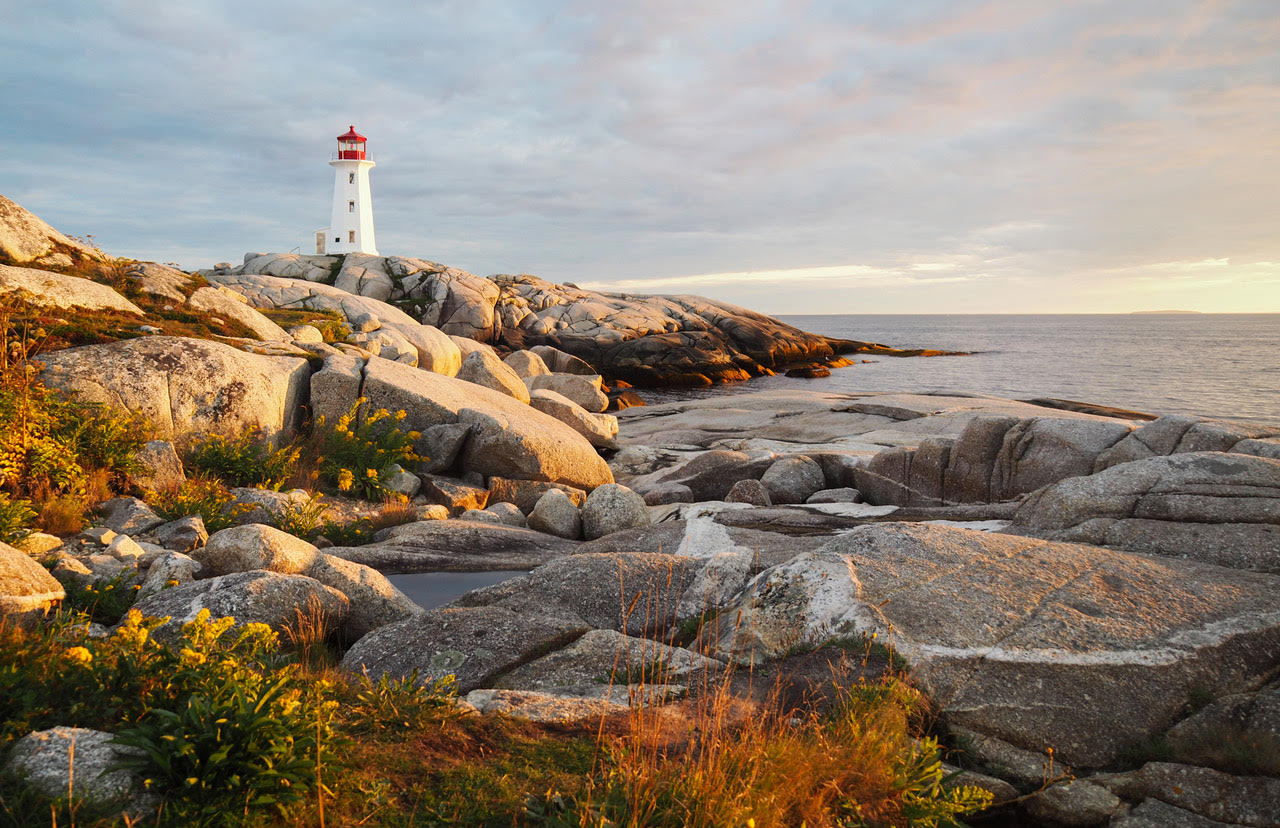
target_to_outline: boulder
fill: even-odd
[[[643,499],[646,505],[652,506],[665,505],[677,503],[691,503],[695,501],[692,490],[687,485],[671,482],[650,483],[643,488]]]
[[[522,380],[531,376],[552,373],[545,362],[535,352],[524,350],[518,350],[507,355],[503,360]]]
[[[1111,447],[1099,454],[1094,465],[1094,471],[1101,471],[1114,465],[1157,456],[1164,456],[1175,452],[1179,443],[1190,428],[1198,422],[1199,418],[1177,415],[1166,415],[1144,424],[1131,432]]]
[[[428,503],[442,505],[449,509],[451,515],[457,515],[468,510],[483,510],[490,499],[490,490],[466,484],[458,480],[435,475],[421,475],[422,484],[419,496]]]
[[[293,435],[299,421],[302,403],[306,400],[310,370],[305,359],[250,354],[219,342],[163,336],[156,336],[71,348],[41,356],[46,366],[41,376],[45,384],[86,400],[106,404],[146,416],[162,440],[202,433],[236,436],[257,428],[270,438]]]
[[[142,309],[126,299],[109,286],[83,278],[46,271],[0,264],[0,296],[5,297],[6,304],[19,300],[44,308],[95,311],[107,310],[144,316]]]
[[[61,584],[42,566],[26,554],[0,541],[0,617],[28,618],[41,616],[55,604],[65,598],[65,592]]]
[[[495,502],[486,507],[485,511],[497,517],[500,522],[506,525],[524,528],[527,524],[525,514],[515,504],[504,502]]]
[[[70,252],[81,258],[101,261],[104,257],[101,252],[63,234],[10,199],[0,196],[0,257],[19,264],[35,262],[54,256],[61,252]]]
[[[1001,500],[1032,492],[1045,486],[1067,478],[1091,474],[1099,456],[1129,434],[1132,428],[1129,424],[1107,420],[1043,418],[1020,421],[1005,434],[1000,452],[995,459],[992,474],[992,488]]]
[[[811,496],[825,487],[825,478],[821,468],[813,459],[800,455],[778,459],[766,470],[760,481],[768,491],[772,503],[777,504],[803,503]]]
[[[370,297],[384,302],[391,298],[395,285],[385,266],[386,260],[373,254],[357,253],[349,253],[343,260],[343,265],[334,282],[336,288],[358,295]]]
[[[773,502],[769,490],[762,481],[748,478],[734,483],[730,488],[724,499],[728,503],[743,503],[755,506],[770,506]]]
[[[697,568],[689,559],[661,553],[576,554],[555,559],[533,570],[529,575],[467,593],[455,601],[456,606],[502,606],[519,613],[544,611],[550,608],[557,608],[587,622],[592,628],[618,630],[632,636],[656,635],[676,622],[681,598],[687,585],[692,582]]]
[[[343,416],[354,409],[360,394],[363,377],[363,361],[356,357],[341,353],[332,353],[325,358],[322,367],[311,376],[309,392],[311,414],[314,421],[331,427]]]
[[[464,701],[483,714],[497,714],[536,722],[565,725],[612,716],[626,715],[630,709],[626,691],[620,688],[611,700],[602,693],[588,697],[547,692],[501,689],[477,689],[467,694]]]
[[[417,430],[444,423],[459,423],[472,427],[462,454],[462,468],[488,475],[559,482],[587,490],[612,480],[612,474],[589,442],[567,426],[503,394],[472,384],[375,358],[366,365],[364,393],[373,407],[408,411],[405,427]]]
[[[193,556],[209,575],[224,575],[255,570],[266,570],[277,573],[294,574],[304,573],[313,564],[318,553],[314,545],[268,525],[254,523],[221,530],[210,535],[206,544],[193,552]]]
[[[244,525],[256,523],[272,523],[279,517],[306,507],[311,501],[312,495],[303,489],[283,491],[254,487],[239,487],[231,489],[234,500],[224,507],[224,514],[231,518],[236,525]]]
[[[494,354],[480,350],[476,350],[469,354],[463,361],[457,375],[458,379],[477,384],[494,390],[528,404],[530,399],[529,392],[520,376]]]
[[[1233,776],[1213,769],[1162,762],[1149,762],[1134,772],[1114,775],[1101,781],[1117,794],[1130,799],[1154,799],[1209,819],[1233,825],[1272,826],[1280,824],[1280,778]]]
[[[547,389],[536,389],[530,393],[530,403],[533,408],[549,415],[571,427],[598,448],[617,449],[618,422],[616,416],[589,412],[568,398]]]
[[[589,363],[571,354],[547,345],[541,345],[528,349],[530,353],[540,358],[548,368],[550,372],[565,374],[575,374],[589,376],[599,374]]]
[[[405,470],[398,464],[392,464],[386,468],[386,475],[382,482],[389,491],[402,495],[407,498],[412,498],[417,494],[422,485],[421,479],[416,475]]]
[[[674,482],[687,486],[692,492],[694,501],[724,500],[733,484],[743,479],[759,479],[774,462],[773,457],[754,457],[742,452],[719,450],[703,452],[681,465],[669,470],[657,473],[656,482]]]
[[[529,391],[542,390],[552,391],[570,400],[589,412],[596,413],[605,411],[608,406],[608,398],[602,389],[602,378],[595,374],[588,376],[574,374],[548,373],[532,375],[523,380]]]
[[[491,345],[463,336],[449,335],[450,340],[458,347],[462,358],[463,359],[471,353],[478,350],[487,352],[496,355],[498,354]]]
[[[22,779],[27,786],[50,799],[64,799],[69,796],[74,800],[100,806],[124,801],[144,791],[141,773],[118,768],[120,760],[142,754],[141,749],[113,744],[114,734],[85,728],[60,726],[29,733],[14,743],[6,768]]]
[[[449,607],[427,611],[417,616],[376,629],[356,642],[344,656],[340,666],[349,671],[365,673],[375,680],[385,673],[395,680],[415,675],[421,684],[454,676],[460,693],[490,685],[495,677],[547,651],[567,644],[589,629],[582,621],[566,614],[532,610],[518,613],[499,606]]]
[[[1232,567],[1280,573],[1280,460],[1233,453],[1195,452],[1153,457],[1113,466],[1090,476],[1065,480],[1036,492],[1016,510],[1010,531],[1044,538],[1084,542],[1154,554],[1185,557]]]
[[[232,616],[238,625],[253,622],[265,623],[281,634],[298,624],[300,618],[313,612],[319,617],[321,627],[339,627],[347,615],[350,603],[345,595],[309,577],[257,570],[194,581],[169,588],[139,600],[134,606],[145,616],[170,617],[169,621],[155,631],[158,636],[169,641],[178,639],[182,625],[194,619],[201,609],[209,609],[213,618]]]
[[[449,423],[426,427],[420,431],[421,436],[415,444],[415,452],[424,459],[418,463],[421,471],[432,474],[447,471],[454,467],[470,432],[469,427],[458,423]]]
[[[1116,816],[1109,824],[1109,828],[1233,828],[1226,823],[1208,819],[1186,810],[1165,803],[1157,799],[1148,798],[1129,810],[1127,814]]]
[[[625,486],[609,483],[595,488],[587,497],[581,509],[581,514],[584,538],[592,540],[614,532],[650,525],[651,521],[646,504],[640,496]]]
[[[1053,785],[1031,796],[1025,804],[1026,810],[1033,818],[1047,824],[1069,826],[1096,826],[1108,823],[1111,817],[1122,810],[1122,802],[1118,797],[1104,787],[1086,780],[1073,780]]]
[[[546,492],[538,499],[527,519],[527,525],[534,530],[573,540],[580,538],[582,533],[581,515],[578,508],[565,492],[554,489]]]
[[[468,509],[459,516],[459,520],[469,522],[490,524],[497,525],[509,525],[498,512],[490,511],[486,509]]]
[[[145,491],[162,492],[175,490],[180,487],[186,478],[182,463],[172,442],[162,440],[148,441],[134,456],[135,471],[131,475],[134,484]]]
[[[138,600],[157,593],[166,588],[194,581],[202,569],[201,565],[189,556],[180,552],[168,552],[156,558],[151,564],[137,594]]]
[[[380,532],[375,543],[358,547],[330,547],[324,552],[390,572],[471,571],[530,569],[556,558],[574,553],[578,543],[530,530],[500,524],[490,525],[454,519],[420,521],[399,526]]]
[[[350,600],[349,611],[344,619],[342,629],[347,639],[354,641],[375,629],[419,615],[423,611],[378,571],[366,565],[348,561],[330,554],[320,553],[315,556],[303,574],[345,595]]]
[[[549,491],[558,490],[567,496],[575,507],[581,507],[586,499],[587,493],[581,489],[570,486],[542,481],[514,480],[496,476],[489,478],[489,503],[503,502],[515,504],[525,514],[531,512],[541,497]]]
[[[226,287],[201,287],[192,293],[186,304],[190,307],[200,310],[237,322],[250,330],[258,339],[266,341],[286,341],[292,338],[280,326],[250,306],[243,296]]]
[[[102,514],[104,526],[116,533],[142,534],[149,531],[164,523],[164,519],[160,517],[141,499],[130,497],[115,497],[99,505],[99,510]],[[102,543],[110,543],[111,539],[103,537]]]
[[[494,682],[494,687],[523,690],[547,690],[563,687],[588,686],[594,684],[609,686],[621,685],[688,684],[721,671],[725,665],[686,649],[669,646],[653,640],[628,636],[613,630],[591,630],[562,649],[518,667]]]
[[[842,487],[844,488],[827,489],[814,493],[805,502],[809,504],[836,503],[859,503],[863,502],[862,494],[855,488]]]
[[[1191,688],[1217,696],[1237,692],[1271,670],[1280,657],[1280,622],[1274,597],[1280,578],[1197,563],[929,525],[884,523],[857,528],[812,553],[761,573],[719,617],[735,620],[733,629],[722,630],[721,646],[739,656],[775,657],[795,642],[849,634],[874,635],[908,659],[913,677],[947,720],[1036,752],[1052,747],[1061,761],[1089,767],[1103,766],[1130,745],[1165,731],[1190,703]]]

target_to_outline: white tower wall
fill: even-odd
[[[335,183],[330,225],[325,237],[324,253],[360,253],[377,254],[373,220],[371,195],[368,172],[376,163],[370,160],[341,159],[328,162],[335,170]]]

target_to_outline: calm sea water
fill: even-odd
[[[1174,413],[1200,415],[1280,425],[1280,314],[1226,314],[1144,315],[792,315],[779,318],[804,330],[835,337],[876,342],[896,347],[921,347],[977,352],[965,357],[909,358],[867,357],[876,361],[837,370],[829,378],[808,380],[775,376],[705,390],[643,394],[651,401],[781,388],[801,388],[844,392],[902,390],[961,390],[1018,399],[1052,397],[1134,409],[1155,414]]]

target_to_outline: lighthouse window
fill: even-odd
[[[349,172],[348,181],[349,184],[355,184],[355,172]]]
[[[335,243],[340,243],[340,237],[335,237]]]
[[[354,243],[355,241],[355,231],[349,231],[349,243]]]
[[[348,201],[348,209],[349,213],[353,213],[355,208],[355,201]]]

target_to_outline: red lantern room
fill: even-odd
[[[352,124],[348,132],[337,137],[339,147],[338,160],[366,160],[366,137],[357,133]]]

